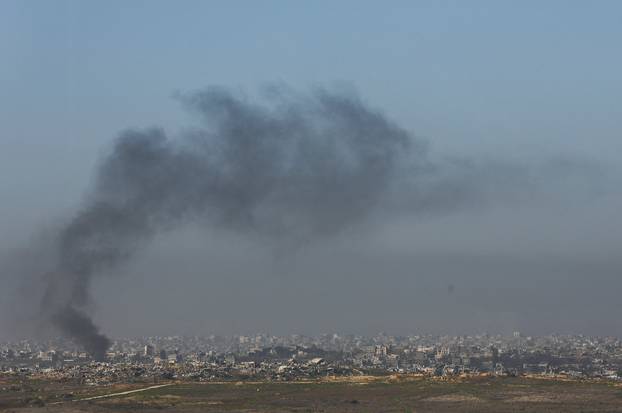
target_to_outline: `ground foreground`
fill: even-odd
[[[20,413],[41,412],[249,412],[622,412],[622,387],[616,383],[549,380],[521,378],[482,377],[445,380],[430,378],[398,377],[360,377],[347,379],[306,382],[258,382],[192,383],[187,382],[151,383],[86,388],[78,384],[34,380],[0,379],[0,411]]]

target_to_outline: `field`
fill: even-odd
[[[154,384],[128,385],[88,388],[74,384],[35,380],[21,381],[0,379],[0,411],[20,413],[43,412],[213,412],[514,412],[622,412],[622,386],[612,383],[550,380],[519,378],[470,378],[447,380],[403,377],[363,378],[343,380],[325,380],[314,382],[281,382],[197,383],[179,382],[138,392],[88,400],[78,400],[100,395],[105,395],[147,388]]]

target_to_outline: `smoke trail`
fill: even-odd
[[[103,359],[109,343],[85,313],[84,308],[89,301],[89,287],[93,277],[105,273],[126,261],[155,234],[191,220],[199,220],[215,227],[299,243],[321,236],[330,236],[364,219],[376,206],[395,180],[404,153],[411,152],[410,160],[422,159],[423,152],[411,136],[380,113],[369,108],[355,96],[321,89],[304,96],[284,91],[275,91],[267,103],[257,104],[221,88],[210,89],[179,97],[184,106],[200,117],[204,126],[177,140],[170,140],[161,129],[132,130],[122,133],[115,142],[112,152],[103,162],[97,172],[95,183],[84,205],[60,233],[58,240],[58,264],[55,270],[47,274],[47,287],[42,302],[42,312],[64,334],[76,340],[97,359]]]

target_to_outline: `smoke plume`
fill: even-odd
[[[60,232],[57,243],[57,266],[46,274],[46,290],[41,304],[44,317],[65,335],[74,339],[97,359],[103,359],[110,342],[98,330],[86,312],[92,278],[109,272],[129,259],[156,234],[188,222],[299,244],[324,236],[331,236],[364,219],[377,207],[385,194],[392,190],[405,160],[410,168],[424,164],[424,147],[407,132],[362,102],[357,96],[320,89],[303,96],[284,90],[274,91],[264,103],[257,103],[222,88],[209,89],[178,97],[183,105],[200,118],[202,125],[184,133],[181,138],[170,139],[162,129],[128,130],[119,135],[110,154],[102,162],[83,206]]]

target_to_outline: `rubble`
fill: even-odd
[[[568,336],[523,337],[516,332],[510,337],[483,335],[454,337],[421,335],[399,337],[381,334],[374,337],[327,335],[312,337],[297,335],[282,337],[263,335],[224,337],[149,337],[116,340],[108,351],[106,362],[95,362],[72,343],[59,339],[42,343],[27,341],[0,344],[0,374],[75,381],[85,385],[102,386],[115,383],[152,382],[171,380],[216,381],[264,380],[281,381],[305,380],[329,377],[396,373],[438,376],[481,375],[514,375],[622,380],[622,343],[618,338],[604,337]]]

